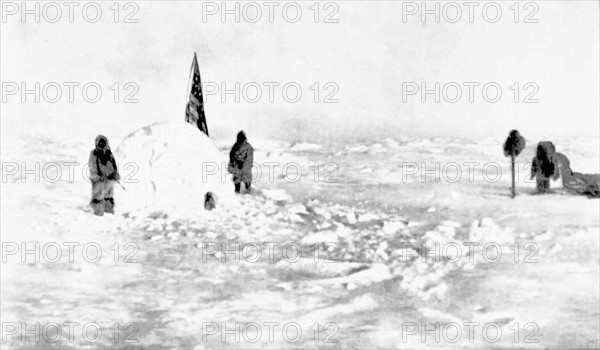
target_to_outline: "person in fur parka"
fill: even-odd
[[[107,138],[102,135],[97,135],[95,142],[95,149],[90,153],[89,162],[90,179],[92,183],[92,198],[90,203],[95,215],[101,216],[105,213],[114,213],[114,203],[113,190],[114,182],[119,181],[120,177],[115,159],[109,146]]]
[[[532,161],[531,179],[536,178],[537,187],[538,193],[547,193],[550,189],[550,180],[552,177],[555,181],[559,178],[560,174],[558,166],[558,161],[554,144],[548,141],[543,141],[538,143],[536,154]]]
[[[247,192],[251,191],[253,156],[253,148],[247,140],[244,131],[240,131],[237,135],[237,140],[230,152],[230,156],[228,170],[232,174],[235,187],[235,193],[240,193],[241,185],[243,181]]]

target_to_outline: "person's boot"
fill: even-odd
[[[92,209],[94,214],[98,216],[102,216],[104,213],[105,212],[104,207],[104,203],[100,200],[95,199],[91,201],[90,205]]]
[[[244,183],[245,187],[245,192],[247,193],[251,193],[252,191],[251,186],[251,182],[246,182]]]
[[[235,188],[235,193],[238,194],[240,193],[241,185],[241,183],[236,183],[234,184]]]
[[[105,198],[104,201],[104,211],[107,213],[114,214],[114,199],[112,198]]]

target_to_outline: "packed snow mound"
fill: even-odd
[[[179,124],[157,123],[144,127],[128,135],[117,148],[115,153],[121,169],[121,181],[126,189],[117,200],[122,212],[144,209],[171,211],[201,214],[205,212],[204,205],[204,197],[207,192],[212,192],[217,197],[217,209],[229,206],[236,202],[230,176],[227,172],[227,156],[220,152],[209,137],[195,128],[183,122]]]

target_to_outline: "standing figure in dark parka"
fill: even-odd
[[[536,178],[538,192],[543,193],[548,192],[550,188],[550,176],[555,180],[559,178],[560,174],[557,159],[555,148],[552,142],[546,141],[538,143],[536,155],[532,161],[531,179]]]
[[[230,156],[228,168],[229,172],[233,174],[233,179],[235,187],[235,193],[240,193],[241,183],[243,182],[248,193],[251,189],[252,174],[253,154],[253,148],[248,142],[244,131],[240,131],[237,135],[237,140],[230,152]]]
[[[95,148],[90,154],[89,161],[90,179],[92,183],[92,198],[90,203],[95,215],[101,216],[105,213],[114,213],[113,182],[119,181],[120,177],[114,156],[111,151],[106,137],[99,135],[95,141]]]

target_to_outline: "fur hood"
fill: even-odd
[[[95,140],[95,148],[98,150],[110,150],[109,143],[108,145],[108,140],[105,136],[101,135],[98,135]],[[104,147],[100,147],[99,143],[102,139],[104,142]]]

